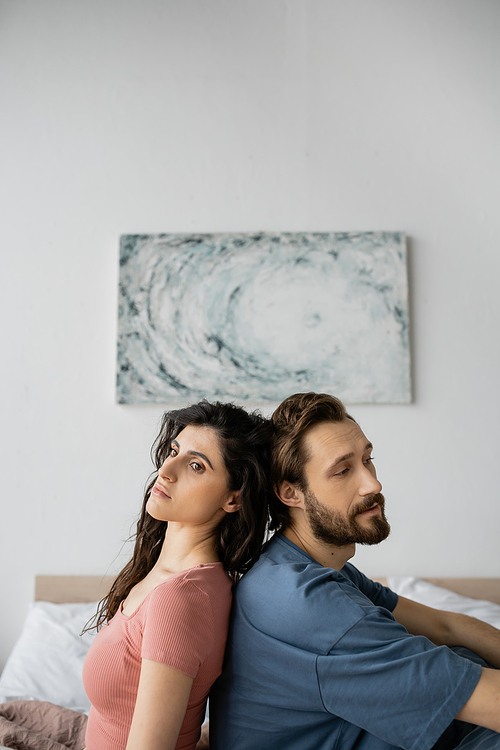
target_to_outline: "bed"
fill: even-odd
[[[42,576],[36,578],[35,598],[19,638],[12,651],[0,678],[0,703],[23,699],[38,699],[86,713],[90,707],[82,685],[81,674],[84,659],[93,637],[92,633],[80,634],[84,626],[95,613],[98,600],[104,596],[113,579],[104,577]],[[465,613],[490,623],[500,629],[500,578],[444,578],[422,579],[407,577],[389,577],[388,579],[376,578],[403,596],[437,608]]]

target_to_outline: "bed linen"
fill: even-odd
[[[87,719],[85,714],[48,703],[48,702],[32,701],[19,701],[7,703],[0,705],[0,741],[13,750],[75,750],[82,750],[85,744],[85,734]]]

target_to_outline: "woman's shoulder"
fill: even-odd
[[[231,588],[231,582],[221,564],[207,564],[194,567],[170,577],[152,591],[148,598],[147,611],[143,613],[147,620],[155,620],[163,623],[173,618],[192,619],[212,625],[227,617],[230,610],[232,597]]]
[[[188,569],[179,574],[183,581],[191,582],[201,588],[205,587],[209,589],[215,587],[219,590],[224,589],[231,590],[232,583],[221,562],[212,562],[210,563],[204,563]]]
[[[221,562],[201,564],[178,573],[168,578],[154,589],[149,596],[151,606],[170,606],[175,602],[182,602],[186,605],[199,606],[215,599],[231,601],[231,582]]]

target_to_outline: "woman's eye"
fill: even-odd
[[[337,476],[342,476],[348,473],[349,469],[348,467],[347,467],[342,470],[338,472],[337,471]]]
[[[366,464],[370,464],[373,463],[374,459],[373,455],[364,460],[365,465]]]
[[[190,464],[194,471],[197,472],[197,473],[202,471],[203,470],[203,466],[197,462],[193,462]]]
[[[174,456],[174,457],[178,455],[178,452],[176,448],[175,447],[171,447],[169,454],[169,456]]]

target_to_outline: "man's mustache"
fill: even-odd
[[[365,499],[361,505],[357,507],[354,516],[365,512],[370,509],[376,504],[378,504],[383,512],[385,505],[385,499],[382,493],[378,493],[374,495]]]

